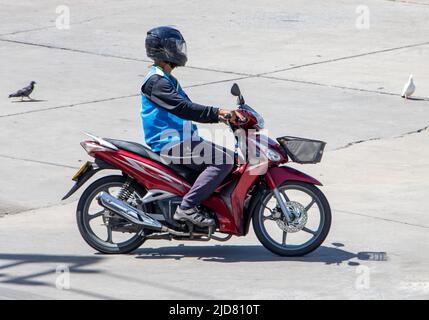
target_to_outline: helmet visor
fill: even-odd
[[[187,56],[187,46],[185,41],[183,40],[175,40],[176,47],[178,52],[182,53],[183,55]]]
[[[165,43],[165,48],[170,55],[173,56],[177,54],[181,54],[185,56],[187,56],[187,49],[186,42],[183,40],[169,38]]]

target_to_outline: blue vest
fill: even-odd
[[[191,121],[183,119],[171,113],[167,110],[150,101],[142,92],[142,101],[141,116],[146,144],[155,152],[159,152],[167,145],[171,146],[172,145],[190,139],[194,134],[198,136],[197,127]],[[143,84],[153,75],[156,74],[160,75],[166,78],[180,95],[189,100],[189,99],[175,78],[166,74],[161,68],[154,66],[153,65],[147,75],[145,76]]]

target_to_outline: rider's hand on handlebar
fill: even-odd
[[[224,122],[227,123],[237,124],[242,123],[246,121],[246,119],[239,111],[235,110],[230,111],[228,110],[223,109],[219,109],[219,120]]]

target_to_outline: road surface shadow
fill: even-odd
[[[0,253],[0,283],[9,284],[13,284],[23,286],[43,286],[52,287],[57,291],[55,279],[61,273],[68,271],[72,274],[97,274],[102,272],[93,266],[105,258],[98,256],[87,256],[32,254],[4,254]],[[64,291],[69,291],[92,298],[103,299],[112,299],[111,297],[105,296],[98,293],[71,287]],[[25,269],[38,270],[33,272],[18,271],[14,268],[28,265],[33,263],[34,267]]]
[[[179,260],[185,258],[197,258],[202,261],[226,263],[249,262],[284,261],[291,261],[312,262],[330,264],[340,264],[349,260],[348,264],[354,266],[359,265],[358,261],[349,261],[353,259],[360,260],[367,260],[380,261],[383,259],[375,259],[377,254],[386,256],[384,252],[362,252],[354,253],[339,248],[345,245],[335,243],[333,247],[322,246],[308,255],[301,257],[281,257],[274,254],[261,246],[255,245],[225,245],[205,246],[185,245],[181,244],[177,246],[164,247],[160,248],[142,248],[134,252],[137,259],[172,259]]]

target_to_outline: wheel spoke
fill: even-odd
[[[282,244],[285,245],[286,245],[287,232],[285,231],[283,231]]]
[[[313,205],[316,201],[313,197],[311,201],[305,208],[305,210],[308,211]]]
[[[281,193],[283,196],[286,202],[290,202],[290,200],[286,194],[284,190],[282,190]]]
[[[107,225],[106,224],[107,232],[107,239],[106,241],[110,243],[112,243],[112,230],[111,226]]]
[[[88,215],[88,219],[89,221],[94,219],[98,217],[103,215],[105,212],[104,208],[103,210],[100,211],[94,214]]]
[[[313,235],[317,234],[316,233],[316,231],[311,230],[306,227],[305,226],[302,230]]]
[[[265,208],[269,210],[272,215],[273,213],[273,209],[269,208],[266,204],[265,207]]]
[[[263,221],[268,220],[274,220],[273,216],[271,215],[267,216],[263,216]]]

